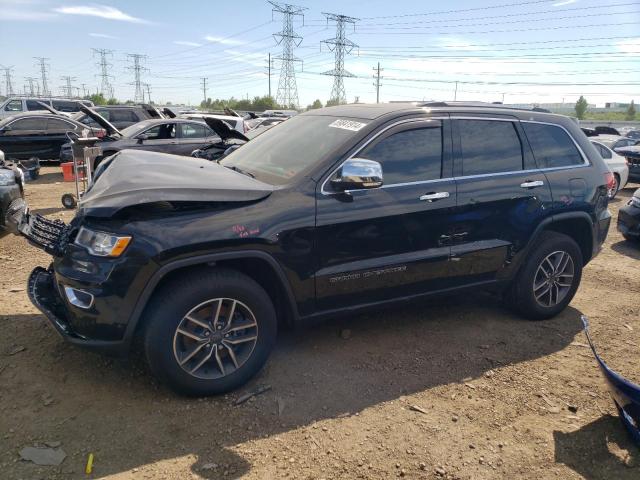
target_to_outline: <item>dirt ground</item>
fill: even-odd
[[[607,364],[628,378],[640,383],[640,246],[624,241],[613,225],[602,253],[586,267],[580,289],[571,306],[561,316],[546,322],[525,322],[502,308],[498,301],[487,294],[448,298],[327,323],[310,330],[281,332],[277,346],[266,368],[246,388],[223,397],[202,399],[180,398],[155,382],[140,360],[112,360],[66,345],[30,303],[25,292],[26,279],[34,266],[48,264],[48,256],[15,236],[0,239],[0,477],[4,479],[64,479],[87,478],[130,479],[342,479],[437,478],[460,479],[640,479],[640,451],[626,436],[581,329],[580,314],[589,315],[594,340]],[[71,184],[62,184],[58,167],[44,167],[39,181],[27,185],[27,200],[35,211],[69,221],[72,213],[60,209],[60,194],[71,190]],[[67,457],[59,467],[40,467],[19,458],[21,448],[59,442]],[[240,395],[263,384],[272,389],[241,405],[233,404]],[[629,185],[610,206],[614,218],[637,186]],[[95,455],[92,475],[83,473],[89,452]]]

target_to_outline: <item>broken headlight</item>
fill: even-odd
[[[96,231],[91,230],[85,227],[81,227],[77,235],[74,243],[85,248],[93,255],[103,257],[119,257],[125,250],[131,240],[131,236],[120,236],[104,232]]]
[[[13,171],[9,170],[0,170],[0,186],[7,186],[12,185],[16,183],[15,175]]]

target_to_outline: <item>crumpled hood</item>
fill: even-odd
[[[101,217],[110,217],[123,208],[130,206],[163,201],[236,202],[256,201],[265,198],[271,194],[275,187],[264,183],[207,160],[139,150],[123,150],[114,157],[79,203],[79,207],[87,215]]]

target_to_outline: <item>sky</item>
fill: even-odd
[[[318,99],[325,103],[331,96],[334,77],[322,74],[334,69],[334,52],[321,41],[336,37],[336,24],[322,13],[342,14],[358,20],[346,24],[345,35],[354,45],[345,56],[345,69],[354,76],[343,80],[348,101],[375,102],[374,67],[381,63],[380,101],[453,100],[503,101],[507,103],[574,102],[583,94],[591,104],[640,101],[640,0],[450,0],[444,3],[413,0],[365,0],[361,1],[297,0],[296,5],[307,9],[294,19],[293,28],[302,41],[294,50],[299,104],[303,107]],[[274,57],[271,80],[272,96],[277,95],[280,76],[282,47],[273,35],[283,30],[282,17],[266,0],[109,1],[102,3],[55,0],[0,0],[0,93],[6,94],[5,67],[11,67],[13,91],[22,91],[31,76],[35,89],[41,85],[40,67],[35,57],[46,57],[48,83],[53,95],[61,95],[66,75],[74,87],[92,92],[100,88],[98,56],[92,49],[106,49],[113,52],[107,56],[115,96],[121,100],[133,99],[135,94],[131,54],[142,54],[142,82],[149,85],[152,101],[197,104],[203,99],[202,78],[207,78],[207,98],[239,98],[267,95],[269,86],[268,55]]]

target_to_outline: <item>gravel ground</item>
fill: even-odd
[[[545,322],[525,322],[502,308],[496,298],[483,294],[449,298],[333,321],[309,330],[281,332],[277,346],[266,368],[245,389],[223,397],[199,399],[180,398],[156,383],[138,358],[128,361],[109,359],[66,345],[30,303],[25,292],[26,280],[33,266],[49,264],[47,255],[14,236],[0,239],[0,475],[7,479],[73,479],[78,478],[153,479],[274,479],[437,478],[460,479],[640,479],[640,451],[628,440],[581,330],[580,314],[591,318],[593,338],[607,364],[635,382],[640,382],[640,301],[640,246],[625,242],[613,226],[603,252],[585,269],[582,284],[571,306],[559,317]],[[60,195],[73,187],[63,183],[58,167],[44,167],[39,180],[27,186],[27,200],[35,211],[68,221],[73,214],[60,208]],[[38,466],[20,459],[19,450],[48,443],[68,455],[60,466]],[[263,384],[272,389],[236,407],[235,401],[240,395]],[[628,186],[610,206],[615,220],[618,208],[630,198],[635,186]],[[83,473],[89,452],[95,456],[93,474]]]

